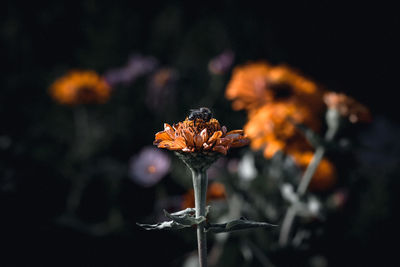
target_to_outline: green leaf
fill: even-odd
[[[225,223],[219,224],[207,224],[206,229],[207,232],[220,233],[232,232],[242,230],[253,228],[275,227],[278,226],[269,223],[263,222],[250,221],[245,218],[242,217],[242,218]]]
[[[187,209],[173,213],[171,214],[164,210],[164,215],[173,221],[168,221],[162,222],[155,224],[143,224],[137,223],[137,225],[147,230],[156,230],[169,229],[173,230],[191,227],[199,224],[205,221],[207,217],[201,216],[196,218],[195,215],[195,208],[187,208]],[[211,206],[206,206],[206,216],[209,212]]]
[[[164,222],[163,222],[155,224],[145,224],[135,223],[139,226],[145,229],[146,230],[157,230],[168,229],[175,230],[185,228],[190,226],[180,224],[173,221],[166,221]]]
[[[164,209],[164,213],[167,218],[171,219],[176,222],[183,225],[187,226],[191,226],[199,224],[204,221],[207,219],[203,216],[197,217],[197,218],[193,215],[189,213],[185,213],[182,215],[176,215],[170,214],[166,211]]]

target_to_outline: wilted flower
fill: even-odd
[[[130,57],[127,63],[124,67],[112,69],[106,72],[104,76],[106,80],[110,85],[115,86],[120,84],[127,85],[133,83],[136,79],[153,71],[158,66],[158,61],[153,57],[148,56],[144,56],[136,54]]]
[[[110,95],[111,89],[104,79],[95,72],[90,70],[83,71],[75,70],[68,73],[54,82],[49,89],[51,97],[61,104],[72,105],[98,103],[105,103],[109,99]]]
[[[309,189],[312,191],[326,191],[332,188],[336,184],[337,180],[337,175],[336,170],[334,166],[330,161],[325,158],[323,158],[319,164],[315,172],[309,185]],[[310,163],[313,157],[313,153],[310,151],[302,153],[295,153],[293,156],[301,169],[305,170]]]
[[[234,53],[230,50],[227,50],[222,53],[216,57],[212,59],[209,63],[208,68],[210,72],[216,75],[220,75],[226,73],[232,65],[233,62],[235,57]]]
[[[329,92],[324,95],[324,100],[329,109],[336,109],[343,117],[347,117],[351,123],[362,122],[371,122],[371,115],[368,109],[363,105],[359,103],[354,99],[342,93]]]
[[[146,147],[141,150],[139,154],[131,159],[130,166],[130,175],[131,179],[140,185],[145,187],[149,187],[157,183],[160,179],[164,177],[169,170],[170,164],[170,158],[163,152],[156,149],[152,147]]]
[[[160,148],[164,148],[175,151],[179,151],[185,153],[194,153],[192,152],[204,153],[217,152],[226,155],[230,147],[240,147],[248,144],[249,140],[244,135],[243,130],[235,130],[228,132],[225,126],[220,127],[219,121],[213,118],[209,121],[203,121],[202,119],[190,120],[187,117],[186,120],[173,125],[173,127],[166,123],[164,125],[164,131],[156,133],[155,140],[153,144],[158,146]]]
[[[151,109],[157,110],[161,110],[165,105],[167,103],[171,104],[174,99],[174,90],[175,84],[178,79],[178,73],[175,69],[169,68],[162,68],[153,74],[150,78],[149,83],[147,88],[146,103]]]
[[[225,186],[222,184],[218,182],[213,182],[208,186],[207,195],[206,200],[207,198],[207,202],[211,201],[218,200],[226,199],[226,195]],[[182,208],[184,209],[189,208],[193,208],[195,205],[194,191],[195,190],[191,189],[183,196]]]
[[[275,101],[285,101],[289,99],[296,101],[305,105],[309,105],[314,111],[319,111],[323,108],[322,97],[322,92],[315,83],[301,75],[292,69],[284,65],[272,66],[265,62],[259,62],[257,63],[250,63],[246,65],[237,67],[234,69],[232,77],[227,87],[226,96],[229,100],[233,100],[233,109],[238,110],[243,109],[250,110],[257,108],[265,104]]]
[[[271,158],[277,151],[281,150],[290,153],[294,151],[309,149],[310,146],[302,134],[297,129],[294,123],[302,123],[315,130],[318,130],[319,126],[318,118],[306,107],[293,102],[273,102],[249,113],[249,118],[247,123],[244,128],[246,134],[251,141],[251,147],[256,150],[264,147],[264,156],[267,158]]]

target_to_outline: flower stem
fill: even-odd
[[[193,183],[195,198],[195,205],[196,217],[206,216],[205,211],[206,202],[207,184],[207,175],[206,170],[195,170],[191,169],[192,173]],[[205,222],[201,222],[197,227],[198,251],[200,267],[207,267],[207,244],[206,233],[204,228]]]
[[[305,193],[319,164],[323,157],[325,153],[325,149],[323,146],[319,146],[316,150],[314,154],[312,159],[303,175],[303,176],[297,189],[297,194],[300,199]]]
[[[319,145],[316,150],[312,159],[302,177],[297,189],[297,195],[299,200],[305,194],[314,174],[318,167],[324,155],[326,150],[324,145]],[[288,209],[285,215],[280,233],[279,240],[279,244],[282,246],[286,246],[288,242],[292,226],[295,218],[297,214],[297,203],[293,203]],[[338,128],[336,125],[333,127],[329,127],[325,135],[325,141],[327,142],[332,141],[337,132]]]

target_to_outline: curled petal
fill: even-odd
[[[206,127],[205,129],[203,129],[200,133],[201,138],[202,136],[202,142],[205,143],[208,139],[208,135]]]
[[[202,147],[203,143],[203,139],[200,135],[196,135],[195,134],[194,139],[195,146],[199,149]]]
[[[207,151],[211,149],[212,148],[212,144],[210,144],[204,143],[203,146],[203,150]]]
[[[230,145],[233,141],[233,139],[229,138],[219,138],[216,142],[216,146],[222,145],[223,146],[230,146]]]
[[[172,138],[171,138],[169,134],[164,131],[162,131],[155,134],[155,142],[159,142],[158,143],[162,141],[167,140],[171,141],[174,139]]]
[[[175,131],[173,129],[169,124],[165,123],[164,124],[164,132],[165,132],[170,136],[171,140],[173,139],[175,135]]]
[[[233,131],[228,131],[230,132],[226,133],[226,136],[230,135],[235,134],[243,135],[244,131],[242,130],[231,130]]]
[[[184,148],[185,147],[180,146],[180,145],[173,141],[163,141],[157,145],[159,146],[157,147],[161,148],[165,148],[171,150],[180,150]]]
[[[216,146],[214,146],[213,148],[213,152],[214,151],[221,153],[225,155],[227,154],[228,147],[220,145]]]
[[[217,131],[215,132],[214,132],[212,136],[211,136],[207,142],[207,143],[211,145],[215,143],[217,139],[221,137],[223,133],[221,132],[223,131]]]
[[[186,143],[189,147],[193,147],[195,146],[194,144],[193,135],[188,129],[184,129],[182,132],[184,139],[185,137]]]
[[[241,139],[234,140],[231,144],[230,146],[234,148],[245,146],[249,144],[250,142],[251,141],[247,138],[239,138]]]
[[[242,135],[238,134],[230,134],[228,135],[227,135],[223,138],[229,138],[233,140],[238,139],[242,137]]]
[[[178,137],[174,140],[175,144],[179,146],[180,147],[185,148],[187,146],[184,138],[180,136]]]
[[[227,132],[227,127],[226,126],[222,126],[221,131],[222,129],[223,136],[225,136]]]

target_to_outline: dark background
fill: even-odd
[[[146,109],[129,108],[129,104],[140,103],[144,93],[137,91],[118,93],[104,109],[92,108],[97,116],[109,122],[122,98],[131,115],[108,126],[116,130],[113,137],[99,148],[94,159],[112,159],[125,164],[131,155],[152,142],[154,132],[158,131],[162,122],[183,118],[181,114],[197,104],[198,97],[207,93],[207,62],[228,47],[236,53],[235,65],[252,60],[265,59],[273,63],[287,63],[331,89],[348,93],[369,107],[374,116],[383,116],[398,123],[398,69],[399,56],[398,47],[399,17],[394,5],[382,2],[356,4],[345,1],[266,1],[263,6],[251,1],[190,2],[170,1],[36,1],[32,2],[10,1],[0,10],[1,87],[0,92],[0,135],[8,136],[12,141],[11,148],[1,150],[2,189],[0,193],[0,243],[3,247],[0,254],[0,266],[41,266],[45,265],[108,266],[175,266],[175,260],[191,250],[176,235],[140,231],[133,223],[153,211],[154,190],[137,188],[126,179],[119,201],[125,215],[131,225],[125,232],[96,237],[54,223],[54,219],[62,213],[69,184],[68,177],[60,171],[69,140],[62,135],[72,131],[65,122],[71,115],[67,108],[56,105],[48,95],[47,89],[54,79],[70,69],[94,69],[100,73],[124,64],[131,53],[139,53],[154,56],[164,65],[179,69],[182,78],[178,90],[179,101],[173,112],[157,115]],[[396,259],[396,248],[388,243],[396,240],[396,210],[399,171],[388,172],[383,180],[379,169],[374,169],[377,179],[382,179],[382,183],[375,181],[360,189],[360,195],[374,186],[385,188],[377,196],[388,196],[370,216],[379,216],[365,219],[372,222],[355,234],[332,235],[324,245],[333,266],[360,266],[373,265],[390,266],[391,260]],[[92,203],[89,198],[80,213],[89,222],[103,217],[106,203]],[[230,118],[229,103],[221,93],[217,111],[222,117]],[[85,162],[96,175],[102,175],[101,164],[98,160],[89,160]],[[101,196],[108,185],[104,183],[93,186],[91,195]],[[240,127],[244,122],[244,115],[239,113],[237,121],[231,121],[232,125]],[[338,222],[342,230],[346,230],[346,224]],[[374,201],[365,197],[361,201]]]

